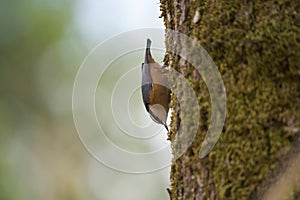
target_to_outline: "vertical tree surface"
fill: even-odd
[[[161,9],[164,22],[166,28],[181,32],[198,41],[210,55],[218,67],[225,85],[227,100],[227,112],[226,120],[222,135],[211,153],[202,160],[198,155],[202,141],[210,123],[211,111],[210,95],[203,79],[198,76],[193,66],[170,51],[165,55],[165,62],[173,68],[182,73],[192,86],[197,95],[199,104],[201,110],[197,135],[192,144],[180,158],[174,159],[171,169],[171,182],[170,195],[173,200],[182,199],[189,200],[212,199],[260,199],[267,198],[266,194],[288,169],[293,160],[300,161],[294,158],[299,155],[300,135],[300,1],[281,0],[263,1],[245,1],[233,0],[229,1],[201,0],[161,0]],[[178,102],[182,97],[173,95],[171,105],[173,109],[170,135],[170,139],[174,148],[175,136],[189,130],[179,128],[182,117],[192,117],[187,115],[180,115],[180,106]],[[286,194],[281,194],[287,199],[298,199],[300,191],[299,179],[288,179],[286,183],[287,187]],[[176,40],[174,46],[184,51],[186,47]],[[166,34],[166,44],[174,43],[173,39]],[[174,90],[178,93],[184,89],[179,84]],[[296,169],[292,172],[297,177],[300,172]],[[281,197],[275,195],[274,199]]]

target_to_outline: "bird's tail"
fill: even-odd
[[[146,63],[144,64],[151,63],[155,62],[153,58],[152,57],[150,49],[151,45],[151,41],[148,37],[147,42],[145,55],[145,59],[144,63]]]

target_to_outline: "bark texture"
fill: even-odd
[[[190,64],[184,61],[178,56],[170,52],[165,55],[165,63],[183,74],[196,92],[201,110],[200,125],[197,135],[192,144],[180,158],[173,161],[171,169],[171,196],[173,200],[232,199],[262,199],[264,194],[272,184],[278,180],[277,174],[286,169],[286,163],[299,153],[300,137],[300,1],[280,0],[265,1],[235,0],[226,1],[208,0],[161,0],[161,9],[164,22],[166,28],[182,32],[197,40],[208,52],[218,67],[226,88],[227,102],[227,115],[224,130],[221,137],[212,152],[205,159],[200,159],[198,155],[202,141],[209,125],[211,113],[210,97],[204,81]],[[171,104],[173,109],[170,136],[170,140],[174,143],[175,136],[182,131],[189,131],[179,129],[181,119],[180,108],[178,97],[173,97]],[[287,199],[299,199],[300,188],[299,181],[292,181]],[[184,51],[185,47],[178,42],[173,45]],[[166,44],[175,42],[166,35]],[[179,85],[173,89],[179,92],[184,89]]]

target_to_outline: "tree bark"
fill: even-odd
[[[164,22],[166,28],[181,32],[198,41],[210,55],[218,67],[225,85],[227,100],[227,111],[226,122],[220,139],[209,155],[202,159],[199,158],[199,151],[204,137],[210,123],[211,113],[210,95],[204,80],[195,72],[195,68],[188,62],[182,62],[181,58],[167,49],[165,63],[183,74],[196,92],[201,111],[198,132],[192,144],[180,158],[174,160],[171,167],[171,182],[170,195],[173,200],[232,199],[264,199],[266,193],[289,167],[293,160],[299,164],[299,160],[295,159],[299,154],[300,136],[300,1],[280,0],[265,1],[235,0],[227,1],[205,0],[161,0],[161,9]],[[173,109],[171,125],[169,137],[175,152],[175,137],[188,129],[179,129],[182,118],[179,102],[185,101],[182,97],[173,95],[171,105]],[[294,199],[299,198],[300,185],[298,179],[288,181],[288,196],[283,193],[285,199]],[[181,52],[187,49],[177,40],[175,45]],[[184,89],[180,84],[173,89],[177,94]],[[175,42],[166,33],[166,45]]]

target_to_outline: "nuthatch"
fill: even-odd
[[[170,89],[167,88],[168,83],[167,77],[162,68],[159,64],[155,62],[151,55],[150,48],[151,44],[151,40],[147,38],[147,43],[144,63],[142,63],[142,93],[143,101],[147,111],[154,122],[161,124],[169,131],[166,122],[169,108],[170,96]]]

